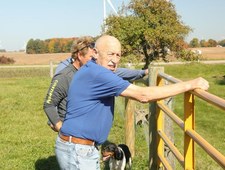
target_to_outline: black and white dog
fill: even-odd
[[[101,154],[102,152],[102,157],[103,161],[105,161],[109,160],[109,166],[110,170],[120,170],[131,169],[131,154],[129,149],[127,145],[123,144],[119,144],[118,147],[116,144],[112,143],[110,143],[102,149]]]

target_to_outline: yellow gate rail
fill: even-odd
[[[197,89],[196,90],[187,92],[184,93],[184,120],[182,120],[171,110],[164,104],[163,100],[157,101],[155,105],[156,117],[156,136],[155,134],[156,140],[157,152],[157,156],[152,158],[150,152],[149,168],[152,169],[160,169],[158,168],[173,169],[167,160],[164,155],[164,148],[165,144],[168,146],[175,157],[184,169],[195,169],[195,162],[194,143],[198,144],[208,155],[212,158],[225,170],[225,156],[223,155],[195,131],[195,114],[194,110],[195,102],[195,96],[225,111],[225,100],[207,92],[203,90]],[[168,115],[184,132],[184,154],[182,155],[172,142],[167,136],[164,132],[164,119],[163,114]],[[160,86],[164,85],[163,81],[165,80],[174,83],[180,82],[182,80],[177,79],[158,70],[158,72],[156,71],[153,73],[157,73],[156,80],[156,85]],[[150,134],[154,139],[154,134],[150,129]],[[150,145],[151,148],[151,142]]]

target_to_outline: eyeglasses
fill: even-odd
[[[76,53],[80,51],[81,51],[86,48],[94,49],[95,45],[95,44],[96,43],[92,42],[87,45],[81,48],[74,52],[72,53]]]

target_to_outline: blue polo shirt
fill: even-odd
[[[94,140],[98,144],[102,144],[107,138],[110,130],[112,126],[114,114],[114,96],[119,96],[130,84],[129,82],[119,77],[111,71],[95,63],[95,61],[91,60],[86,64],[80,68],[80,69],[73,78],[68,92],[67,105],[67,111],[65,120],[61,129],[61,133],[68,136],[73,136],[81,138]]]

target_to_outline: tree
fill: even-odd
[[[26,49],[26,53],[31,54],[35,53],[34,48],[34,39],[30,39],[27,44]]]
[[[219,40],[218,44],[224,47],[225,47],[225,39],[220,41]]]
[[[189,45],[190,47],[195,48],[200,46],[198,38],[194,38],[190,41]]]
[[[217,41],[213,40],[214,39],[209,39],[208,41],[209,47],[216,47],[217,45]]]
[[[30,39],[27,44],[26,49],[26,53],[31,54],[38,54],[45,53],[46,51],[46,46],[44,41],[39,39],[33,40],[35,39]]]
[[[147,68],[150,63],[154,60],[161,58],[166,61],[167,52],[166,48],[175,51],[184,48],[180,46],[185,37],[191,30],[189,27],[184,25],[180,20],[180,16],[176,13],[175,6],[170,2],[163,0],[132,0],[126,7],[124,4],[119,12],[119,16],[110,15],[106,20],[106,33],[112,35],[116,37],[121,41],[122,47],[122,52],[124,56],[134,56],[139,56],[139,60],[144,59],[145,63],[144,68]]]
[[[208,47],[208,42],[207,41],[203,39],[204,40],[200,40],[200,46],[203,47]]]

